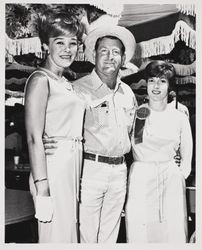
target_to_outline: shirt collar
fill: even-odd
[[[95,71],[95,70],[94,68],[91,74],[92,76],[92,83],[91,87],[95,90],[97,90],[102,86],[106,86],[108,89],[108,87],[105,83],[104,84],[101,80],[98,75]],[[116,92],[117,92],[122,82],[120,79],[120,77],[117,77],[117,80],[116,85],[114,90],[110,90],[115,93]]]

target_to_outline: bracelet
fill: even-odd
[[[45,178],[41,178],[43,179],[38,179],[34,181],[34,185],[35,184],[38,182],[44,181],[49,179]]]

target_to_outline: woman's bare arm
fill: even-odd
[[[44,130],[45,118],[47,102],[49,92],[48,81],[47,77],[40,74],[41,73],[37,73],[31,77],[27,83],[25,99],[25,123],[27,135],[28,148],[31,167],[32,172],[34,180],[39,180],[47,178],[47,170],[45,158],[44,148],[42,140],[43,130]],[[40,181],[36,183],[37,194],[45,196],[50,196],[49,191],[48,180],[43,180],[45,181]]]
[[[181,137],[180,153],[181,157],[181,161],[180,168],[182,171],[186,179],[188,177],[191,171],[192,154],[193,150],[193,143],[191,129],[189,121],[187,117],[185,115],[183,121],[182,119]]]

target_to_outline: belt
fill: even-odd
[[[71,141],[84,143],[85,141],[83,137],[77,136],[79,137],[75,136],[77,137],[65,136],[50,136],[52,137],[47,137],[48,139],[63,140],[67,140]],[[44,136],[44,141],[46,139]]]
[[[125,161],[125,157],[124,156],[118,157],[111,157],[99,155],[85,152],[83,154],[84,159],[86,159],[99,162],[105,163],[113,165],[117,165],[121,164]]]

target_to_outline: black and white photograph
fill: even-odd
[[[48,2],[44,1],[5,2],[3,6],[5,29],[2,35],[5,39],[5,47],[3,76],[5,81],[4,96],[4,147],[3,151],[4,163],[4,189],[3,244],[41,244],[45,243],[110,244],[133,245],[153,243],[169,244],[175,246],[196,246],[200,235],[197,230],[198,216],[196,206],[198,166],[196,159],[196,68],[200,70],[196,65],[196,26],[197,7],[195,3],[142,3],[118,1],[72,1],[63,2],[57,1]]]

